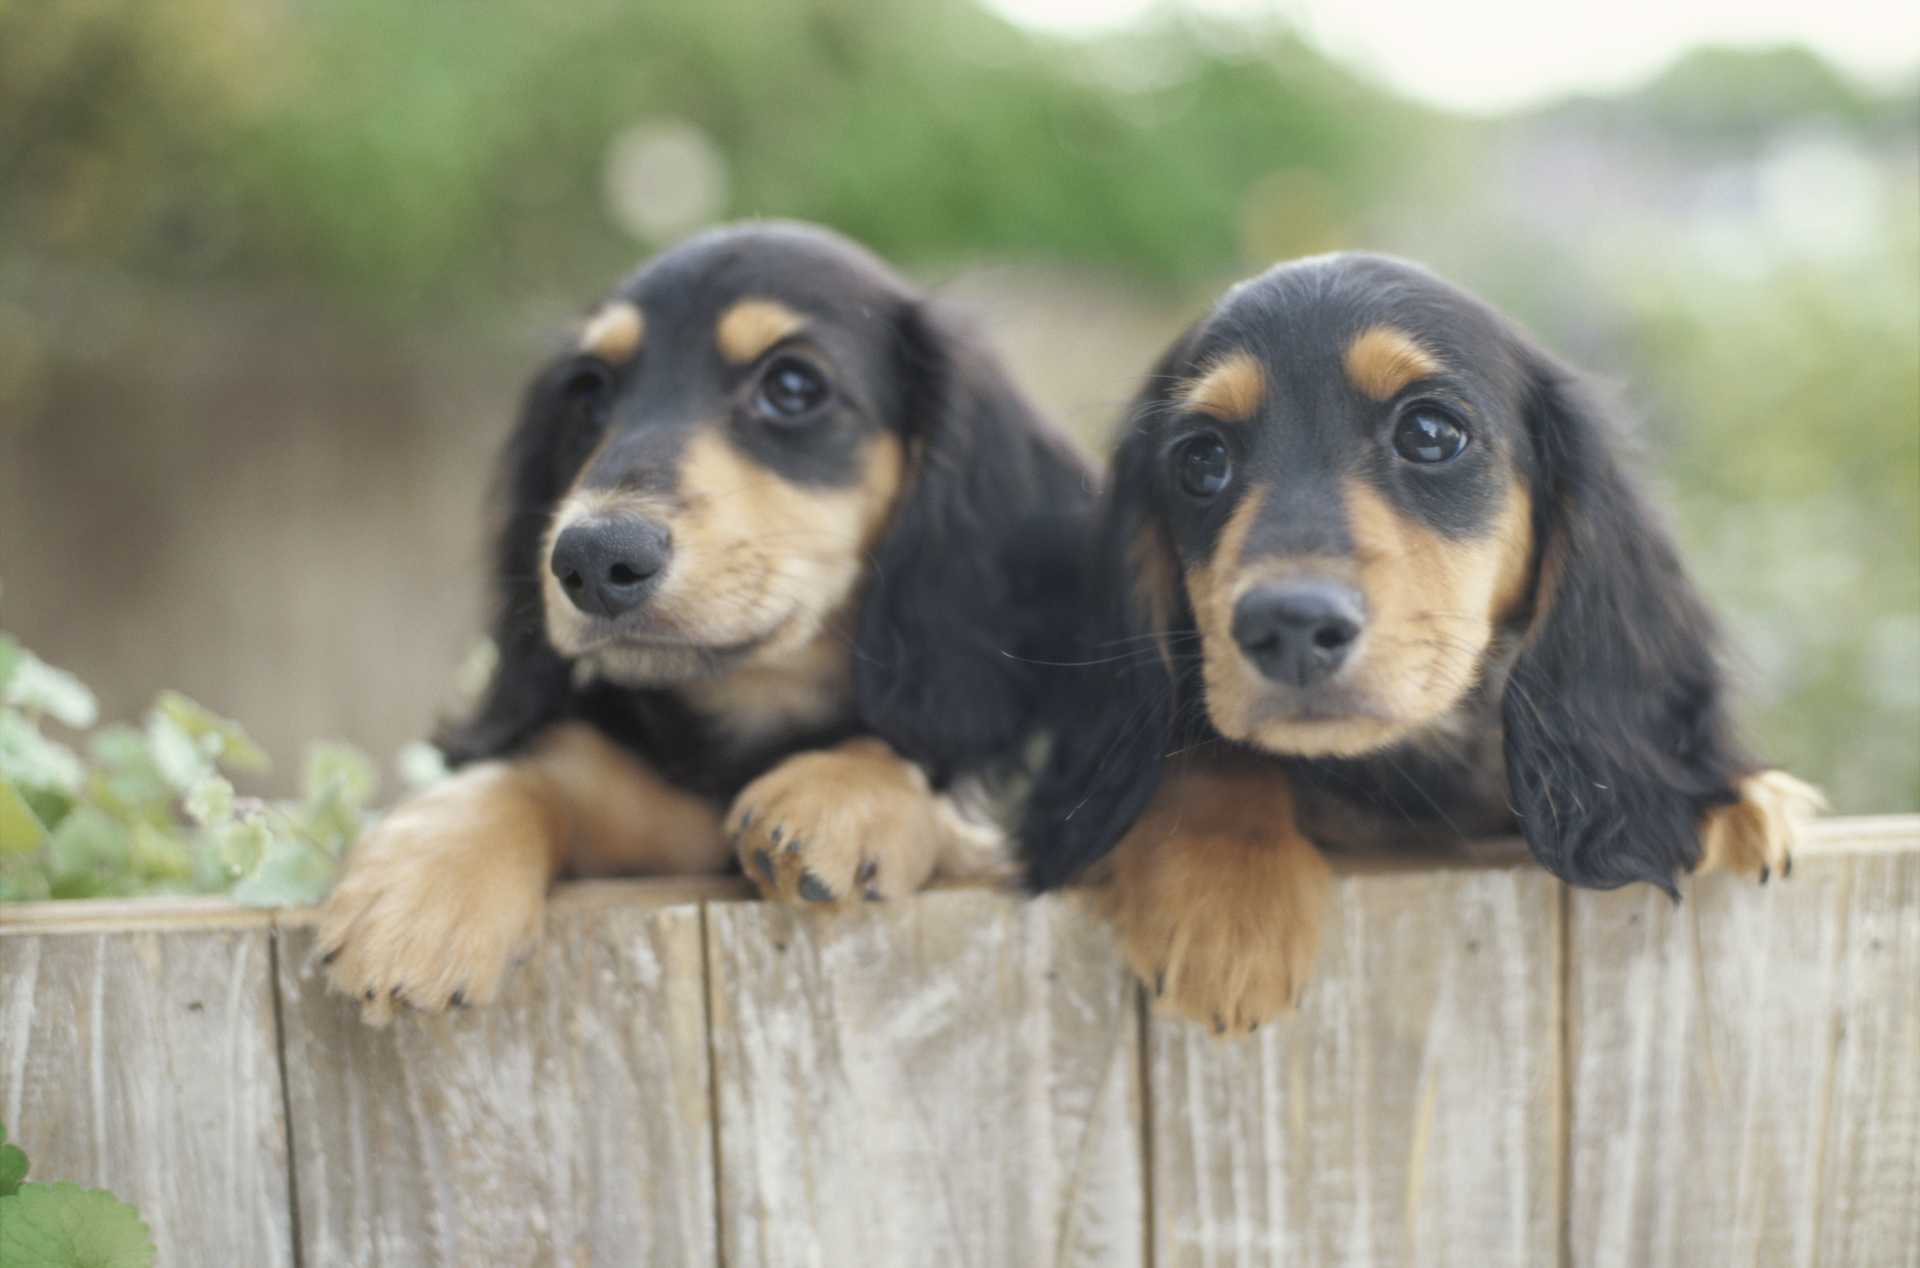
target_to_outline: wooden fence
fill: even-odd
[[[1073,903],[951,889],[835,921],[748,901],[732,883],[585,883],[556,894],[546,941],[498,1006],[371,1030],[321,987],[305,916],[202,903],[53,904],[0,911],[0,1111],[42,1178],[108,1187],[141,1208],[167,1265],[725,1265],[911,1266],[1368,1264],[1671,1265],[1920,1263],[1920,818],[1833,820],[1784,884],[1704,878],[1677,908],[1652,890],[1577,894],[1521,864],[1343,873],[1317,977],[1299,1017],[1234,1041],[1150,1016],[1097,926]]]

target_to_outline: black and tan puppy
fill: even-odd
[[[1623,463],[1618,428],[1580,380],[1490,308],[1417,267],[1385,258],[1348,254],[1286,264],[1235,288],[1167,352],[1136,401],[1120,444],[1092,576],[1094,629],[1085,639],[1086,687],[1031,804],[1025,830],[1034,884],[1049,888],[1092,868],[1130,963],[1172,1009],[1224,1029],[1251,1026],[1291,1005],[1313,962],[1328,871],[1319,850],[1448,845],[1518,829],[1539,861],[1571,884],[1604,888],[1645,880],[1674,892],[1678,874],[1722,866],[1766,876],[1787,869],[1795,825],[1818,804],[1813,789],[1753,761],[1733,738],[1713,623],[1656,515]]]
[[[365,1000],[375,1021],[398,1003],[429,1010],[493,997],[506,967],[537,938],[548,883],[558,874],[718,872],[733,854],[770,894],[827,906],[911,892],[936,871],[966,875],[1002,867],[1001,835],[955,799],[955,786],[1018,755],[1034,717],[1033,649],[1046,646],[1045,579],[1026,576],[1021,537],[1032,517],[1055,520],[1091,503],[1091,479],[1082,461],[1023,404],[992,360],[950,331],[924,300],[865,250],[818,228],[764,223],[709,232],[647,263],[586,325],[575,347],[538,376],[504,456],[504,523],[496,554],[498,665],[476,717],[442,737],[461,773],[392,812],[356,849],[322,916],[319,939],[333,986]]]

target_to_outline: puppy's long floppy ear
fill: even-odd
[[[1537,464],[1535,528],[1540,560],[1532,623],[1502,698],[1506,760],[1512,801],[1531,851],[1542,864],[1571,884],[1604,889],[1646,880],[1677,896],[1675,873],[1691,870],[1699,860],[1703,814],[1737,799],[1737,782],[1754,767],[1732,738],[1714,619],[1687,576],[1667,531],[1623,465],[1620,434],[1577,376],[1542,353],[1533,352],[1530,423]]]
[[[1192,623],[1172,546],[1152,512],[1157,452],[1142,424],[1170,404],[1174,376],[1186,358],[1189,333],[1176,342],[1157,363],[1126,415],[1097,529],[1086,546],[1073,618],[1074,639],[1048,704],[1052,748],[1028,802],[1021,831],[1029,886],[1043,890],[1069,882],[1105,856],[1131,828],[1156,792],[1168,752],[1180,746],[1179,718],[1192,716],[1197,688]]]
[[[1062,529],[1092,503],[1094,478],[1087,464],[1027,406],[994,361],[916,301],[902,309],[898,330],[908,476],[884,538],[875,552],[856,630],[855,684],[861,715],[868,725],[940,782],[957,770],[1014,760],[1033,719],[1040,683],[1034,653],[1047,641],[1048,587]]]
[[[495,497],[504,507],[495,540],[493,560],[494,611],[490,633],[498,657],[477,709],[470,718],[443,726],[434,740],[454,765],[501,756],[525,743],[565,713],[571,690],[571,668],[545,637],[542,594],[543,540],[549,518],[584,450],[596,421],[593,416],[612,373],[597,360],[569,357],[548,368],[527,388],[520,416],[501,456]]]

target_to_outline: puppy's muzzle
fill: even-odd
[[[549,566],[573,605],[584,614],[615,620],[639,608],[647,600],[671,556],[671,537],[667,528],[652,521],[635,517],[584,519],[565,528],[554,541]]]
[[[1255,586],[1236,602],[1232,620],[1232,635],[1242,650],[1267,679],[1297,687],[1312,687],[1330,678],[1347,662],[1365,626],[1363,597],[1350,586],[1326,581],[1292,581]]]

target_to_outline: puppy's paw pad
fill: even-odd
[[[320,911],[314,959],[331,989],[359,1002],[367,1022],[382,1026],[402,1007],[428,1012],[492,1001],[511,966],[531,954],[540,936],[546,881],[545,844],[528,833],[537,829],[507,812],[476,820],[447,813],[447,806],[413,805],[397,810],[363,839],[349,858],[346,873]]]
[[[1113,871],[1098,898],[1130,967],[1152,993],[1158,1010],[1194,1021],[1219,1034],[1243,1034],[1298,1007],[1319,951],[1321,914],[1331,877],[1324,859],[1305,841],[1202,834],[1125,841],[1113,857]]]
[[[1254,940],[1240,939],[1214,922],[1196,920],[1121,932],[1123,955],[1152,994],[1156,1010],[1205,1025],[1216,1035],[1252,1033],[1261,1024],[1296,1011],[1317,953],[1317,930],[1302,924],[1277,935],[1271,931]]]
[[[1774,876],[1791,876],[1793,855],[1813,818],[1827,806],[1820,790],[1780,770],[1766,770],[1746,778],[1740,783],[1738,801],[1708,811],[1702,826],[1702,857],[1696,871],[1726,870],[1757,877],[1764,885]]]
[[[726,830],[746,874],[770,897],[818,908],[884,900],[914,892],[925,880],[933,865],[932,799],[921,772],[888,753],[881,759],[865,748],[850,746],[790,758],[740,792],[726,819]]]

